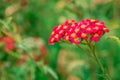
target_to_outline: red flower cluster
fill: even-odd
[[[76,20],[69,20],[65,21],[65,23],[58,25],[60,26],[55,26],[50,36],[49,40],[49,44],[54,44],[60,40],[69,41],[70,43],[79,44],[80,44],[80,42],[84,40],[88,40],[96,42],[99,41],[99,40],[105,32],[109,32],[108,27],[107,29],[104,23],[105,22],[102,22],[98,20],[86,19],[87,20],[82,20],[79,22],[74,21]]]
[[[4,44],[4,51],[8,52],[13,50],[15,47],[15,43],[13,39],[7,36],[5,37],[0,38],[0,43]]]

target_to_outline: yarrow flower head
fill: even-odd
[[[74,44],[79,48],[84,51],[85,51],[84,47],[83,47],[78,44],[85,44],[85,46],[87,46],[90,52],[90,53],[96,61],[100,67],[102,72],[104,73],[104,69],[103,65],[101,63],[97,57],[95,51],[95,43],[99,41],[102,36],[107,32],[109,32],[109,29],[105,26],[104,22],[102,22],[98,20],[86,19],[87,20],[82,20],[78,22],[77,22],[74,20],[68,20],[64,22],[64,23],[54,27],[49,39],[49,44],[54,44],[59,41],[61,40],[62,41],[67,42],[65,41],[72,43],[70,44]],[[104,75],[105,78],[110,80],[110,79],[109,75]],[[107,73],[105,73],[105,74],[109,74]]]
[[[84,40],[92,41],[95,42],[99,41],[99,39],[103,36],[105,32],[109,32],[109,29],[105,26],[104,22],[102,22],[98,20],[86,19],[87,20],[82,20],[79,22],[74,21],[76,20],[66,20],[64,23],[54,27],[49,39],[49,44],[54,44],[59,41],[61,40],[65,41],[69,41],[70,43],[79,44]]]

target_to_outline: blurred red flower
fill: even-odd
[[[0,38],[0,43],[4,44],[4,48],[3,48],[5,52],[9,52],[13,50],[15,47],[15,41],[10,37],[7,36]]]

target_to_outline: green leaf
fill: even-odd
[[[10,18],[7,18],[5,22],[7,23],[5,24],[10,24],[12,20],[12,17],[8,17]]]
[[[118,37],[114,36],[108,36],[107,39],[115,41],[120,47],[120,39]]]
[[[56,73],[48,66],[44,66],[44,70],[46,74],[48,73],[56,80],[58,80],[58,77]]]
[[[10,29],[10,27],[6,24],[7,23],[2,20],[0,20],[0,23],[4,26],[1,26],[5,29],[11,30]]]
[[[26,46],[21,43],[17,43],[16,45],[20,48],[24,50],[27,50]]]

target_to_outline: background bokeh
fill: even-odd
[[[99,67],[93,59],[89,57],[82,51],[73,45],[68,44],[64,43],[57,43],[54,45],[49,45],[48,42],[49,37],[53,27],[59,24],[64,22],[66,20],[73,19],[77,21],[79,21],[83,19],[98,19],[104,22],[105,22],[106,26],[110,29],[110,32],[104,35],[99,42],[97,42],[96,51],[97,49],[97,55],[100,59],[104,66],[109,72],[112,78],[112,80],[120,80],[120,40],[119,41],[120,35],[120,0],[0,0],[0,38],[2,38],[6,36],[12,37],[15,41],[15,46],[16,46],[15,50],[14,50],[10,52],[5,52],[3,48],[3,44],[0,43],[0,80],[104,80]]]

